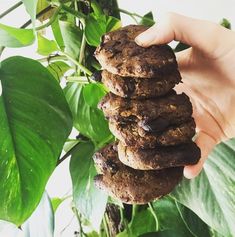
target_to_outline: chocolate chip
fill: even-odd
[[[168,127],[169,125],[169,121],[167,119],[159,117],[160,118],[154,119],[156,120],[146,121],[142,122],[140,125],[145,131],[150,132],[158,132],[162,131]]]
[[[106,162],[106,166],[107,170],[108,170],[113,174],[117,173],[119,169],[117,165],[117,164],[110,160],[107,160]]]
[[[101,71],[97,71],[92,74],[90,79],[97,82],[101,82],[102,76],[101,75]]]

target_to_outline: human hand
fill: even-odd
[[[190,179],[195,177],[199,174],[208,155],[215,145],[220,142],[235,136],[235,111],[234,107],[235,103],[235,32],[228,30],[221,26],[207,21],[194,19],[173,13],[169,13],[164,19],[138,36],[136,39],[136,43],[144,47],[156,44],[163,44],[171,42],[173,40],[180,41],[193,47],[176,54],[177,59],[183,82],[175,88],[177,92],[184,92],[189,96],[193,106],[193,114],[197,127],[197,133],[196,144],[200,147],[202,155],[198,164],[184,167],[184,176]]]

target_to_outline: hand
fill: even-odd
[[[208,155],[215,145],[220,142],[235,136],[235,39],[235,32],[228,30],[221,26],[207,21],[193,19],[173,13],[169,13],[164,19],[138,36],[135,42],[144,47],[147,47],[154,44],[163,44],[168,43],[174,40],[180,41],[193,47],[175,54],[176,55],[183,81],[184,82],[174,88],[179,92],[184,92],[189,96],[193,106],[193,116],[197,125],[197,135],[196,142],[200,148],[202,155],[198,164],[184,167],[184,176],[189,179],[195,177],[199,174]]]

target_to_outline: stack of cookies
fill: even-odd
[[[200,150],[192,140],[195,133],[195,123],[192,117],[192,106],[186,94],[178,94],[173,90],[174,86],[180,82],[181,78],[174,53],[168,45],[153,46],[145,48],[139,46],[134,42],[135,37],[147,29],[143,26],[131,25],[103,36],[101,45],[96,49],[95,56],[103,68],[102,81],[110,91],[102,100],[99,105],[108,121],[110,129],[118,141],[114,144],[107,146],[95,154],[94,160],[101,173],[95,179],[97,186],[126,203],[134,203],[143,204],[158,198],[171,192],[181,179],[183,174],[183,166],[196,164],[200,157]]]

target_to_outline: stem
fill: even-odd
[[[80,237],[86,236],[85,237],[87,236],[83,231],[81,220],[80,216],[76,208],[74,207],[72,207],[73,212],[74,212],[79,224],[79,227]]]
[[[59,6],[54,13],[48,22],[43,25],[42,25],[38,27],[36,27],[36,31],[37,31],[41,30],[51,25],[56,19],[59,13],[62,8],[62,6]]]
[[[103,220],[104,227],[106,234],[107,237],[110,237],[109,228],[108,229],[107,219],[107,215],[105,212]]]
[[[48,12],[52,9],[54,8],[51,6],[49,6],[47,7],[40,12],[36,15],[36,19],[37,19]],[[24,29],[25,28],[31,24],[33,22],[30,20],[28,21],[21,26],[20,28]]]
[[[79,18],[79,19],[83,25],[84,27],[85,25],[85,21],[86,15],[81,12],[75,10],[63,4],[61,4],[63,10],[78,18]]]
[[[159,229],[159,224],[157,216],[153,208],[151,203],[149,202],[148,204],[150,211],[152,214],[155,220],[156,224],[156,231],[160,230]]]
[[[48,62],[49,64],[50,61],[65,60],[68,58],[66,56],[62,56],[58,54],[55,55],[49,56],[44,58],[38,59],[36,60],[39,62],[43,63],[44,62]]]
[[[84,84],[89,84],[89,80],[88,82],[87,77],[83,76],[77,76],[79,77],[73,76],[68,76],[70,77],[66,77],[66,80],[69,82],[76,82]]]
[[[14,10],[23,4],[23,3],[24,2],[20,1],[14,5],[1,14],[0,15],[0,19],[7,15]]]
[[[58,158],[57,165],[57,166],[61,164],[64,160],[71,156],[73,152],[76,148],[79,143],[78,143],[72,147],[66,154],[59,159]]]
[[[137,17],[143,19],[145,19],[152,22],[153,24],[154,22],[154,21],[146,17],[139,15],[140,14],[130,12],[126,10],[122,9],[119,8],[119,11],[125,14],[130,16],[131,17],[138,23],[136,19],[134,18]]]
[[[85,67],[80,63],[74,59],[68,54],[64,52],[61,52],[61,54],[65,56],[72,62],[76,65],[77,65],[79,69],[83,71],[83,72],[89,76],[93,75],[92,74],[92,72],[88,69]]]

